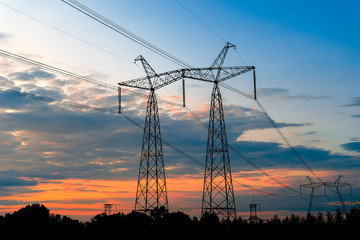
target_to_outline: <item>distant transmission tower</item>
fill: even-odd
[[[313,181],[309,176],[305,177],[309,180],[310,184],[304,184],[300,185],[300,193],[302,196],[302,188],[306,188],[311,189],[311,193],[310,198],[308,209],[308,213],[311,213],[311,211],[313,199],[315,193],[315,189],[322,187],[324,188],[324,192],[327,197],[327,193],[326,189],[328,188],[334,191],[337,195],[340,201],[340,204],[342,208],[342,212],[345,213],[346,211],[345,203],[343,199],[342,195],[339,188],[350,187],[350,192],[351,190],[351,184],[349,183],[340,183],[341,177],[343,177],[342,175],[338,175],[340,176],[333,182],[324,182],[326,181],[317,182]]]
[[[300,195],[303,195],[302,190],[302,188],[306,188],[311,189],[311,193],[308,208],[308,214],[312,213],[311,212],[313,199],[315,191],[315,189],[319,188],[324,186],[324,182],[315,182],[310,178],[312,177],[307,176],[306,177],[310,183],[308,184],[304,184],[300,185]]]
[[[344,175],[339,175],[339,177],[333,182],[326,182],[325,181],[324,186],[329,188],[331,189],[335,189],[335,193],[336,193],[340,201],[342,208],[342,212],[345,213],[346,211],[346,207],[344,201],[344,200],[340,191],[340,188],[349,187],[351,192],[351,184],[349,183],[340,183],[340,181],[343,176]]]
[[[260,204],[256,204],[252,203],[249,205],[250,211],[249,221],[254,223],[258,223],[259,221],[259,219],[257,215],[257,212],[260,211]]]
[[[114,212],[116,213],[117,211],[117,207],[116,205],[112,204],[104,204],[104,214],[109,215],[110,215]],[[113,211],[113,207],[115,206],[115,210]]]

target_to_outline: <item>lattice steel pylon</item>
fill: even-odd
[[[250,211],[249,222],[258,223],[259,221],[259,217],[258,219],[257,212],[258,212],[260,208],[260,204],[251,203],[249,206]]]
[[[163,155],[160,125],[159,115],[155,89],[157,82],[157,77],[153,78],[150,76],[156,76],[155,72],[145,59],[141,55],[134,61],[141,61],[147,75],[147,80],[150,92],[147,102],[147,106],[144,129],[141,154],[135,204],[135,211],[140,211],[148,213],[154,209],[164,207],[168,212],[168,201],[166,183],[164,162]],[[137,87],[130,81],[122,83],[118,85]]]
[[[310,199],[309,202],[308,209],[307,213],[310,214],[311,212],[313,199],[315,191],[315,189],[322,187],[323,187],[325,182],[316,182],[311,179],[311,177],[307,176],[306,177],[310,183],[306,184],[301,184],[300,187],[300,194],[302,197],[302,188],[306,188],[311,189]]]
[[[219,84],[222,82],[250,71],[254,71],[254,94],[256,99],[255,78],[255,66],[242,66],[222,67],[229,48],[235,48],[235,45],[227,43],[210,67],[200,68],[184,68],[161,73],[155,73],[148,64],[143,63],[147,76],[124,82],[119,83],[120,86],[125,86],[154,91],[179,80],[183,80],[183,106],[185,106],[185,79],[189,79],[209,82],[214,84],[210,109],[209,127],[208,134],[208,142],[207,146],[202,205],[202,215],[207,211],[219,215],[228,219],[236,217],[235,201],[232,182],[230,161],[227,142],[223,109]],[[121,110],[121,89],[119,86],[119,110]]]
[[[208,130],[208,135],[205,166],[203,192],[202,203],[202,215],[206,212],[215,213],[221,217],[230,218],[236,218],[236,213],[235,200],[232,181],[230,160],[226,133],[224,113],[223,109],[221,93],[218,84],[218,78],[220,75],[220,71],[218,71],[215,79],[211,97],[210,112]],[[228,49],[235,46],[228,43],[223,49],[210,68],[217,67],[221,68],[225,59]]]
[[[310,184],[301,184],[300,187],[300,195],[302,195],[302,188],[306,188],[311,189],[311,193],[310,198],[308,209],[308,213],[311,213],[313,198],[315,193],[315,189],[322,187],[324,188],[325,196],[327,196],[326,188],[328,188],[334,191],[337,195],[340,201],[340,204],[342,208],[342,212],[345,213],[346,211],[344,200],[340,191],[340,188],[349,187],[351,193],[351,184],[349,183],[341,183],[340,181],[343,176],[344,175],[339,175],[339,177],[333,182],[327,182],[323,181],[317,182],[313,181],[309,176],[305,177],[309,180]]]

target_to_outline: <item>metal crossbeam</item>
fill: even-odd
[[[138,88],[148,90],[152,88],[156,90],[170,84],[183,79],[190,79],[197,80],[214,83],[216,81],[219,83],[227,80],[255,69],[255,67],[251,66],[235,66],[233,67],[220,67],[198,68],[192,68],[180,69],[152,75],[145,77],[135,79],[118,83],[122,86]],[[152,83],[149,83],[149,78],[152,79]]]

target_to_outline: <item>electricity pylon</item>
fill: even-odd
[[[147,83],[147,88],[150,92],[147,103],[147,107],[145,121],[139,170],[135,206],[135,211],[142,211],[148,213],[154,209],[164,207],[168,212],[168,201],[166,183],[162,145],[159,115],[157,101],[155,91],[158,87],[158,79],[156,73],[144,58],[140,55],[135,61],[141,61],[147,76],[145,80]],[[134,80],[130,80],[130,81],[119,83],[119,85],[131,87],[142,88],[136,85]],[[119,86],[119,96],[121,96],[121,89]]]
[[[257,212],[260,211],[260,204],[251,203],[249,206],[250,211],[249,222],[256,223],[260,222],[259,221],[259,219],[257,215]]]
[[[306,176],[310,183],[308,184],[304,184],[300,185],[300,195],[302,195],[302,188],[306,188],[311,189],[311,193],[308,208],[308,214],[310,214],[311,213],[313,198],[314,197],[315,189],[319,188],[324,186],[324,182],[315,182],[310,178],[312,177]]]
[[[228,219],[236,217],[235,199],[234,194],[232,181],[230,160],[226,133],[224,113],[219,85],[220,70],[223,64],[229,48],[235,46],[228,43],[223,49],[213,63],[210,68],[219,67],[219,69],[214,80],[214,84],[211,96],[210,112],[208,130],[208,135],[205,166],[203,192],[202,205],[202,215],[206,212],[214,212],[219,215]]]
[[[351,192],[351,184],[349,183],[340,183],[341,177],[343,177],[343,175],[339,175],[339,177],[333,182],[325,182],[324,185],[325,187],[329,187],[331,189],[335,188],[335,193],[337,194],[341,204],[343,213],[347,212],[346,211],[346,209],[345,205],[344,200],[340,191],[340,188],[348,187],[349,185]]]
[[[228,148],[225,125],[225,121],[219,84],[222,82],[250,71],[255,70],[255,66],[242,66],[222,67],[229,48],[235,48],[235,45],[227,43],[210,67],[202,68],[184,68],[157,74],[153,71],[147,71],[148,67],[144,67],[148,76],[120,83],[119,85],[139,88],[153,91],[179,80],[183,80],[183,106],[185,106],[185,79],[190,79],[214,83],[211,99],[207,146],[202,204],[202,215],[206,212],[214,213],[228,219],[236,217],[235,203],[231,173],[231,169]],[[254,74],[254,94],[256,97],[255,82],[255,71]],[[121,89],[119,87],[119,100],[120,104]]]
[[[324,192],[326,197],[327,195],[326,188],[329,188],[334,191],[337,195],[340,201],[340,205],[342,206],[342,212],[346,211],[345,203],[343,199],[342,195],[339,188],[350,187],[350,192],[351,190],[351,184],[349,183],[340,183],[341,177],[343,177],[343,175],[339,175],[339,177],[333,182],[327,182],[323,181],[317,182],[313,181],[309,176],[305,177],[309,180],[310,184],[304,184],[300,185],[300,195],[302,195],[302,188],[306,188],[311,189],[311,193],[310,198],[308,209],[308,213],[311,213],[312,204],[315,191],[315,189],[322,187],[324,188]]]

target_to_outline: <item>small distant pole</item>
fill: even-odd
[[[112,214],[112,210],[113,204],[104,204],[104,214],[107,215],[111,215]]]
[[[251,203],[249,206],[250,208],[250,213],[249,222],[256,223],[260,222],[259,221],[259,217],[258,219],[257,212],[258,212],[260,208],[260,204]]]

